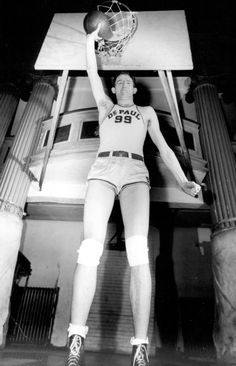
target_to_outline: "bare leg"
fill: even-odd
[[[125,229],[125,237],[128,238],[137,235],[141,235],[147,237],[149,225],[149,189],[147,185],[142,183],[138,183],[126,187],[120,194],[120,200],[122,213]],[[149,264],[143,264],[145,265],[131,266],[130,294],[131,304],[133,313],[135,338],[147,339],[150,312],[151,296],[151,277]]]
[[[95,180],[89,182],[85,201],[84,214],[84,239],[94,239],[101,243],[104,243],[107,228],[107,224],[114,202],[115,193],[111,186],[99,181]],[[71,323],[74,324],[85,326],[96,288],[97,274],[97,266],[90,266],[79,264],[77,264],[74,277],[72,303],[71,318]]]
[[[85,326],[86,324],[89,312],[94,296],[96,287],[97,273],[97,267],[93,266],[89,267],[81,264],[77,264],[76,269],[74,274],[73,291],[72,301],[71,318],[71,323],[74,324]]]
[[[140,339],[147,339],[149,321],[150,315],[151,293],[151,278],[149,265],[145,264],[147,265],[142,265],[131,267],[130,295],[132,309],[134,322],[134,337]]]

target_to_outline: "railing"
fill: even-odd
[[[13,292],[11,302],[12,303],[9,324],[9,328],[7,338],[8,342],[13,343],[21,343],[42,344],[46,345],[50,344],[50,340],[52,331],[56,308],[58,299],[59,287],[53,288],[23,287],[16,287]]]

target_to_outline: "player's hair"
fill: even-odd
[[[128,71],[122,71],[118,73],[112,78],[112,85],[114,88],[116,80],[119,77],[117,76],[123,75],[127,75],[132,79],[134,87],[136,87],[136,81],[134,76]]]

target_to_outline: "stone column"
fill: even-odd
[[[0,149],[3,143],[8,129],[11,122],[17,106],[19,101],[19,93],[17,88],[14,84],[10,83],[5,83],[0,86]]]
[[[32,146],[35,140],[35,135],[38,131],[37,124],[44,119],[50,116],[52,105],[55,95],[55,89],[50,80],[45,80],[41,79],[36,82],[28,102],[26,106],[16,135],[10,152],[0,177],[0,280],[1,284],[0,299],[0,346],[4,347],[5,341],[5,328],[7,323],[9,311],[9,301],[11,293],[12,283],[17,256],[20,244],[23,223],[22,222],[23,213],[28,191],[32,178],[27,167],[25,164],[32,150]]]
[[[236,362],[236,163],[226,125],[226,123],[219,99],[216,87],[212,83],[205,82],[194,88],[194,98],[196,107],[197,117],[201,125],[200,136],[202,144],[203,152],[208,163],[209,172],[208,177],[209,188],[212,192],[211,212],[213,225],[212,232],[212,261],[213,275],[215,290],[216,310],[213,337],[218,359],[227,363]]]

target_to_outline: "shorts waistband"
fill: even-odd
[[[140,155],[135,153],[131,153],[124,151],[103,151],[105,152],[101,152],[96,156],[101,157],[106,157],[111,156],[120,157],[124,157],[131,158],[137,160],[144,161],[144,160],[143,156]]]

